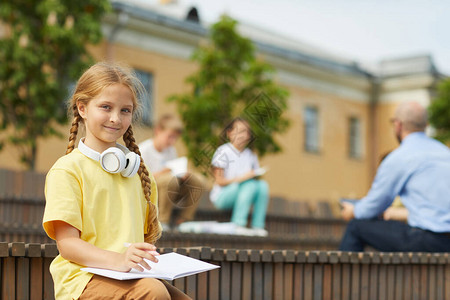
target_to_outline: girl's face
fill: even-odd
[[[230,140],[230,141],[235,147],[239,149],[241,148],[245,148],[250,140],[251,136],[250,130],[247,123],[245,122],[239,121],[235,121],[232,128],[228,133],[228,136]]]
[[[117,140],[122,137],[131,124],[133,113],[133,94],[127,86],[120,84],[114,84],[104,89],[97,97],[90,100],[87,105],[79,102],[77,105],[80,116],[83,118],[86,129],[86,137],[84,143],[94,150],[100,153],[110,147],[115,146]]]

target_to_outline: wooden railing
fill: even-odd
[[[265,239],[257,238],[245,238],[237,236],[202,234],[169,232],[165,232],[159,243],[161,247],[196,246],[200,245],[214,247],[243,249],[248,248],[263,249],[332,250],[337,249],[338,244],[346,225],[345,221],[334,218],[321,218],[275,215],[269,212],[266,219],[267,228],[269,232],[269,238]],[[42,219],[45,203],[44,199],[31,199],[14,197],[0,198],[0,241],[34,243],[52,243],[43,230],[42,225]],[[199,208],[196,215],[196,220],[207,220],[230,221],[230,212],[223,212],[212,209]]]
[[[308,201],[291,201],[274,196],[270,201],[266,221],[266,227],[269,232],[269,238],[265,239],[234,236],[222,236],[206,234],[182,234],[174,232],[164,233],[158,247],[205,246],[225,248],[282,249],[309,250],[332,250],[336,249],[345,228],[346,222],[333,216],[326,201],[317,203],[313,210]],[[0,241],[11,242],[40,243],[52,243],[53,241],[47,237],[41,226],[45,203],[43,192],[45,178],[44,174],[0,169]],[[226,222],[230,220],[231,212],[216,210],[207,197],[203,197],[196,213],[195,220],[199,221],[212,220]]]
[[[159,248],[160,253],[176,252],[219,265],[219,269],[175,280],[171,283],[195,299],[233,299],[284,299],[332,299],[337,300],[360,299],[388,299],[403,300],[418,299],[441,300],[450,299],[450,260],[449,253],[396,253],[316,251],[217,249],[206,247],[197,248]],[[0,293],[1,299],[53,299],[53,284],[49,269],[50,262],[57,254],[57,247],[53,244],[0,243],[0,268],[1,274]]]

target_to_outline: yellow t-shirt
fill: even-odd
[[[91,159],[82,154],[79,150],[75,149],[71,153],[60,158],[50,170],[46,177],[45,192],[46,203],[42,226],[50,238],[55,239],[53,221],[58,220],[66,222],[79,230],[81,239],[102,249],[118,252],[125,252],[124,243],[144,242],[144,228],[146,209],[146,203],[139,175],[135,175],[131,178],[126,178],[118,174],[111,174],[103,170],[98,162]],[[93,275],[80,270],[81,266],[65,259],[58,255],[53,261],[50,267],[55,286],[55,299],[78,299]],[[157,194],[155,180],[151,176],[152,186],[151,202],[157,205]]]

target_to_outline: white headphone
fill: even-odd
[[[78,147],[81,153],[90,158],[96,161],[99,161],[103,169],[107,172],[115,174],[120,172],[122,176],[126,177],[130,177],[134,176],[137,172],[139,168],[140,164],[140,156],[137,154],[131,151],[122,145],[116,143],[116,147],[111,147],[101,153],[94,150],[85,145],[82,138],[79,142]]]

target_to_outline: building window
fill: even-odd
[[[306,151],[311,152],[315,152],[315,153],[319,152],[319,127],[318,112],[317,108],[313,107],[306,107],[304,110],[304,133],[305,137],[304,142],[304,147]]]
[[[352,158],[361,158],[362,154],[361,128],[361,124],[360,119],[355,117],[351,117],[350,119],[349,117],[349,156]]]
[[[141,115],[142,119],[142,123],[149,126],[152,126],[154,120],[153,113],[154,112],[153,107],[153,74],[145,71],[139,70],[135,70],[137,76],[143,85],[145,90],[143,95],[140,95],[139,99],[142,109],[142,113]]]

